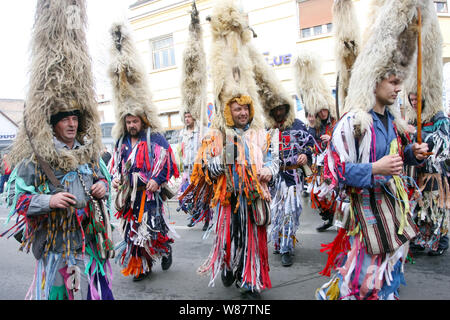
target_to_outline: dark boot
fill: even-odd
[[[137,276],[134,276],[133,280],[134,282],[138,282],[143,280],[147,278],[150,275],[151,271],[143,273],[142,273]]]
[[[166,256],[162,257],[161,264],[162,270],[168,270],[170,267],[172,263],[172,250],[170,246],[169,247],[169,254]]]
[[[315,229],[319,232],[323,232],[325,231],[333,225],[333,220],[331,219],[326,221],[325,221],[323,225]]]
[[[209,220],[206,220],[203,226],[202,230],[205,231],[208,229],[209,224]]]
[[[293,260],[292,255],[288,252],[284,253],[283,253],[281,257],[281,262],[282,266],[283,266],[287,267],[292,265],[293,264]]]
[[[188,224],[187,226],[189,227],[193,227],[194,225],[194,219],[191,219],[191,220]]]
[[[222,282],[225,287],[227,287],[231,286],[234,282],[235,280],[234,275],[232,270],[228,270],[225,266],[223,270],[222,268],[221,278]]]

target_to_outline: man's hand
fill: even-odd
[[[55,194],[50,197],[50,201],[49,204],[50,208],[54,209],[58,208],[63,209],[67,208],[72,205],[76,205],[76,197],[70,193],[66,192],[60,192],[56,194]]]
[[[155,180],[151,179],[150,179],[147,184],[146,186],[146,190],[150,192],[156,192],[158,190],[159,186]]]
[[[263,167],[258,175],[258,178],[259,182],[264,183],[266,183],[270,181],[272,177],[272,174],[269,168],[265,167],[264,168]]]
[[[120,184],[120,180],[118,178],[114,178],[112,181],[112,187],[116,190],[117,190]]]
[[[305,165],[307,162],[307,158],[306,154],[300,154],[297,159],[297,164],[301,166]]]
[[[428,145],[427,143],[423,143],[419,144],[418,143],[414,143],[412,146],[412,149],[413,153],[417,160],[418,160],[420,161],[425,159],[429,156],[425,154],[428,152]]]
[[[91,186],[91,195],[96,198],[98,199],[102,199],[105,195],[106,194],[106,190],[105,186],[103,182],[100,181]]]
[[[385,156],[372,164],[372,174],[385,175],[383,176],[400,175],[403,169],[403,162],[401,157],[397,154],[392,154],[394,155],[389,155]]]
[[[320,137],[320,138],[323,143],[328,143],[331,138],[331,137],[332,136],[328,135],[325,134]]]

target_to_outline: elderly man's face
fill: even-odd
[[[69,145],[73,143],[75,140],[77,134],[78,126],[78,118],[76,115],[72,115],[63,118],[54,125],[54,129],[55,137],[62,142],[63,142]]]
[[[230,107],[231,115],[234,122],[236,128],[243,128],[248,124],[249,120],[249,106],[247,105],[241,105],[235,101],[230,105]]]
[[[288,107],[284,105],[282,105],[273,109],[271,113],[272,115],[272,116],[276,122],[280,123],[286,120],[286,118],[288,111]]]
[[[128,115],[125,119],[126,127],[127,131],[131,136],[136,137],[142,129],[143,126],[141,118],[137,116]]]

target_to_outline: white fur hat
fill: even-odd
[[[51,165],[53,169],[59,169],[67,172],[75,169],[79,164],[98,163],[98,158],[102,149],[100,121],[95,96],[93,78],[85,33],[87,20],[86,9],[86,4],[84,0],[39,0],[37,3],[31,43],[31,61],[30,80],[24,112],[24,122],[30,132],[32,141],[38,151],[39,155]],[[77,111],[79,118],[79,124],[76,139],[83,145],[78,149],[56,151],[53,141],[53,129],[51,123],[51,118],[59,113]],[[21,160],[32,157],[33,151],[22,123],[9,155],[9,161],[12,166],[17,165]]]
[[[202,34],[203,34],[200,22],[199,14],[194,1],[192,6],[191,17],[191,22],[189,26],[189,36],[186,47],[183,54],[181,85],[181,101],[180,116],[184,122],[184,113],[189,112],[195,120],[200,121],[202,113],[203,115],[203,125],[206,125],[206,118],[205,113],[207,85],[206,58],[204,50]]]
[[[111,53],[111,60],[108,72],[110,77],[113,90],[113,101],[115,112],[116,122],[112,130],[113,138],[118,139],[126,133],[125,121],[126,115],[140,116],[146,127],[150,127],[155,132],[161,132],[162,129],[156,108],[152,100],[152,96],[148,84],[148,78],[143,64],[137,51],[129,29],[123,22],[117,22],[112,25],[110,32],[112,38]]]

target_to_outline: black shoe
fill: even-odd
[[[141,281],[148,277],[150,275],[151,271],[147,272],[145,272],[138,275],[139,276],[134,276],[133,281],[136,282]]]
[[[292,265],[293,263],[292,255],[289,253],[283,253],[281,257],[281,262],[282,266],[283,266],[287,267]]]
[[[207,220],[204,224],[202,230],[202,231],[206,231],[207,230],[209,225],[209,221]]]
[[[223,270],[222,268],[221,278],[222,282],[225,287],[229,287],[230,286],[234,283],[235,279],[232,271],[225,268]]]
[[[325,231],[333,225],[332,220],[330,220],[326,221],[322,226],[316,228],[317,231],[319,232],[323,232]]]
[[[194,220],[192,219],[187,226],[189,227],[193,227],[195,224],[194,225]]]
[[[168,270],[170,267],[172,263],[172,250],[170,246],[169,247],[169,254],[166,256],[162,257],[161,264],[162,270]]]
[[[437,249],[436,251],[430,250],[428,253],[429,256],[438,256],[443,255],[443,253],[447,250],[443,249]]]
[[[422,252],[426,249],[424,247],[416,244],[410,244],[410,251],[413,253],[417,253]]]
[[[278,249],[274,249],[273,254],[280,254],[280,251]]]

